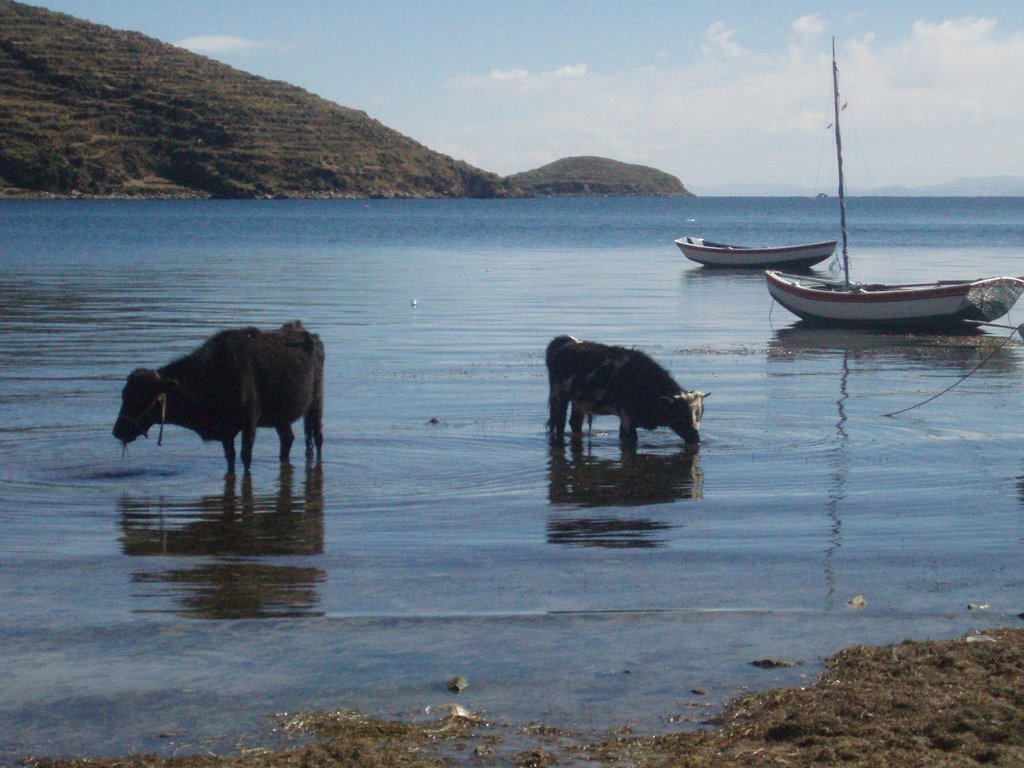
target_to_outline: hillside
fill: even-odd
[[[537,169],[509,176],[508,182],[528,194],[565,196],[576,195],[617,195],[692,196],[677,177],[649,167],[625,163],[600,157],[571,157],[559,160]]]
[[[54,195],[248,197],[492,197],[509,195],[507,181],[435,152],[358,111],[334,104],[296,87],[257,77],[137,33],[119,31],[8,0],[0,0],[0,194],[49,193]]]

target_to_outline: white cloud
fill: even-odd
[[[560,68],[554,71],[553,74],[560,77],[584,77],[587,73],[587,64],[579,64],[577,65],[568,65]]]
[[[737,59],[744,54],[744,49],[732,40],[736,30],[728,29],[723,22],[714,22],[705,33],[704,42],[701,47],[703,53],[707,56],[721,55],[727,58]]]
[[[825,23],[818,14],[801,16],[792,23],[792,30],[800,41],[805,42],[812,41],[820,36],[825,30]]]
[[[537,80],[547,79],[553,77],[566,77],[571,78],[582,77],[587,74],[587,65],[585,64],[567,65],[549,72],[534,73],[524,68],[518,68],[507,70],[491,70],[486,79],[493,81],[516,81],[521,82],[531,81],[531,84],[535,84]],[[480,78],[472,76],[465,76],[454,81],[469,85],[481,83]]]
[[[959,20],[948,20],[937,24],[921,20],[914,23],[913,28],[913,38],[932,40],[933,44],[958,46],[977,43],[981,42],[996,29],[997,24],[995,20],[984,18],[966,17]]]
[[[265,46],[255,41],[233,36],[221,35],[213,35],[211,36],[195,36],[178,41],[176,45],[196,53],[207,55],[225,55],[251,51]]]
[[[525,69],[514,69],[505,71],[497,70],[492,70],[489,74],[490,79],[499,81],[504,80],[523,80],[529,78],[530,72]]]
[[[463,75],[450,79],[444,86],[448,92],[467,95],[477,94],[482,97],[488,93],[510,97],[516,94],[554,93],[567,86],[559,84],[565,81],[584,81],[588,76],[588,66],[584,63],[572,65],[567,65],[551,71],[533,72],[525,68],[516,68],[505,70],[491,70],[486,76],[470,75]]]

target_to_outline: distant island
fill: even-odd
[[[138,33],[117,30],[11,0],[0,0],[0,197],[437,198],[488,198],[554,194],[689,195],[678,179],[655,170],[599,158],[569,158],[530,172],[505,178],[434,151],[357,110],[338,105],[292,85],[261,78]]]
[[[561,159],[534,170],[512,175],[507,180],[512,186],[534,195],[568,196],[581,195],[626,196],[692,196],[679,179],[672,175],[646,166],[630,164],[604,158],[584,156]]]

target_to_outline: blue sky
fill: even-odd
[[[327,0],[45,0],[31,3],[117,28],[132,30],[193,50],[254,74],[292,83],[340,104],[356,108],[432,148],[502,175],[527,170],[570,155],[597,155],[656,167],[674,174],[697,193],[710,193],[732,184],[787,185],[831,191],[835,175],[828,139],[831,37],[836,36],[844,101],[844,152],[849,187],[922,186],[965,177],[1024,174],[1024,1],[954,2],[909,0],[876,2],[661,2],[563,2],[468,0],[331,2]]]

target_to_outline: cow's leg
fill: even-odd
[[[556,439],[560,439],[563,437],[566,423],[566,415],[569,404],[569,399],[561,388],[552,387],[549,397],[549,412],[548,431],[551,436]]]
[[[275,428],[279,436],[280,446],[279,456],[281,464],[285,464],[289,462],[290,451],[294,441],[294,433],[290,424],[284,424]]]
[[[637,440],[637,431],[636,422],[631,418],[629,414],[624,411],[620,411],[620,430],[619,432],[620,440],[633,442]]]
[[[313,458],[315,448],[316,459],[320,461],[322,457],[322,446],[323,442],[322,425],[322,408],[312,404],[304,416],[304,425],[306,456],[308,458]]]
[[[243,467],[247,473],[250,469],[252,460],[253,448],[255,437],[255,430],[248,428],[242,430],[241,449],[240,453]]]
[[[252,461],[253,449],[256,433],[255,423],[245,425],[242,431],[241,450],[241,458],[244,470],[249,471]]]
[[[251,465],[256,434],[261,415],[260,402],[254,398],[243,405],[241,436],[241,449],[240,454],[244,470],[248,473]]]
[[[586,414],[583,408],[573,401],[572,410],[569,421],[573,437],[577,439],[582,436],[582,425]]]
[[[234,474],[235,470],[235,462],[236,454],[234,444],[234,437],[222,440],[224,454],[227,462],[227,474]]]

